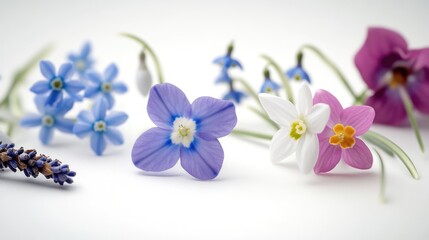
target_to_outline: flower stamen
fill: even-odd
[[[101,85],[103,86],[101,87],[103,92],[108,93],[110,93],[112,91],[112,87],[111,83],[107,82],[105,82]]]
[[[94,131],[99,132],[103,132],[107,130],[107,126],[105,122],[101,120],[96,122],[95,122],[93,127]]]
[[[304,121],[302,120],[296,120],[298,121],[294,121],[291,125],[290,135],[293,139],[298,140],[306,132],[307,128],[307,127]]]
[[[47,115],[43,117],[42,120],[42,124],[45,126],[49,127],[53,126],[54,122],[54,118],[51,116]]]
[[[179,117],[177,118],[176,118],[173,124],[173,130],[170,136],[171,141],[175,144],[182,144],[183,146],[188,148],[193,141],[194,139],[194,135],[196,131],[196,124],[194,120],[183,117]]]
[[[63,87],[63,83],[61,79],[62,78],[56,78],[51,81],[51,85],[52,89],[57,90],[61,90]]]
[[[329,142],[331,145],[339,145],[343,149],[351,148],[355,145],[355,140],[354,135],[356,131],[355,130],[352,126],[345,126],[339,123],[334,126],[333,130],[335,134],[334,135],[330,137]]]

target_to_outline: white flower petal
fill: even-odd
[[[275,162],[279,162],[283,160],[289,156],[296,151],[297,145],[297,141],[291,138],[289,134],[290,133],[290,129],[286,128],[282,128],[273,136],[272,141],[270,147],[270,156],[272,161]]]
[[[147,96],[151,87],[152,87],[152,77],[149,71],[145,68],[143,69],[139,69],[137,73],[136,80],[137,86],[140,92],[143,96]]]
[[[298,118],[297,111],[294,105],[290,102],[280,97],[265,93],[259,94],[259,99],[263,107],[271,119],[278,124],[283,127],[290,127],[290,122],[294,121]]]
[[[318,157],[319,151],[319,144],[318,140],[317,135],[313,134],[308,134],[303,135],[301,139],[299,141],[296,152],[296,157],[298,164],[299,168],[303,173],[307,173],[311,171],[315,165],[316,162]]]
[[[303,116],[307,115],[313,105],[313,100],[311,91],[308,84],[306,83],[302,83],[299,90],[298,100],[296,103],[297,108],[298,110],[298,114],[303,115]]]
[[[330,113],[330,108],[327,104],[323,104],[319,103],[320,104],[315,104],[311,109],[306,117],[306,123],[308,131],[313,134],[321,133],[324,129],[329,119]]]

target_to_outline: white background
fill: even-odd
[[[424,47],[429,45],[429,4],[424,1],[312,1],[37,1],[1,1],[0,2],[0,58],[1,90],[3,94],[15,70],[21,66],[36,52],[49,43],[55,44],[55,50],[47,57],[58,65],[65,61],[68,53],[78,51],[85,40],[92,41],[97,69],[102,70],[111,62],[117,63],[120,69],[120,78],[128,84],[130,91],[126,95],[118,96],[115,108],[126,111],[131,117],[121,128],[126,138],[125,146],[109,146],[103,157],[96,157],[89,147],[89,139],[80,140],[73,136],[57,133],[51,146],[43,146],[37,139],[39,129],[20,130],[13,138],[18,144],[58,158],[78,172],[74,185],[59,187],[44,178],[28,179],[22,173],[0,172],[0,239],[258,239],[427,239],[429,235],[429,155],[420,153],[410,128],[373,127],[378,131],[391,138],[410,154],[420,174],[422,180],[414,181],[399,160],[385,157],[387,180],[387,202],[383,204],[378,200],[379,184],[379,165],[376,158],[372,170],[358,171],[341,164],[332,173],[321,176],[300,174],[293,158],[280,165],[271,165],[268,152],[269,142],[249,141],[232,136],[221,139],[226,154],[222,171],[214,181],[198,181],[189,176],[179,165],[168,171],[158,174],[145,173],[134,167],[129,156],[135,139],[144,131],[153,126],[146,113],[147,100],[140,96],[135,87],[135,75],[140,47],[133,42],[118,36],[118,32],[129,32],[139,35],[151,44],[160,58],[167,81],[181,87],[191,100],[203,95],[221,97],[227,90],[226,86],[212,84],[220,69],[211,63],[214,58],[225,53],[226,45],[234,39],[236,47],[233,55],[242,61],[245,72],[234,71],[235,76],[246,78],[257,89],[262,82],[262,70],[265,63],[258,56],[263,53],[270,55],[285,69],[294,65],[295,53],[301,44],[310,43],[319,47],[333,59],[353,82],[356,89],[363,89],[363,84],[353,62],[353,56],[363,43],[368,26],[382,26],[394,28],[405,36],[411,47]],[[321,61],[309,52],[304,60],[314,82],[313,89],[322,87],[337,95],[346,107],[351,101],[335,76]],[[269,126],[247,111],[245,106],[239,106],[237,110],[239,117],[238,127],[273,134]],[[33,94],[26,89],[22,91],[28,112],[36,111],[32,102]],[[422,118],[422,134],[429,149],[429,119]],[[27,88],[42,77],[36,68],[27,79]],[[244,105],[253,104],[249,99]]]

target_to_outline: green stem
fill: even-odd
[[[279,126],[275,122],[270,119],[266,113],[259,110],[251,106],[249,106],[248,109],[253,112],[264,120],[268,123],[276,130],[280,129],[279,128]]]
[[[385,196],[386,181],[384,163],[382,158],[378,151],[374,148],[374,150],[376,154],[377,155],[380,162],[380,190],[379,194],[381,202],[383,202],[384,203],[386,201]]]
[[[413,129],[418,142],[420,147],[421,151],[424,152],[424,147],[423,140],[422,140],[418,125],[414,115],[414,107],[412,102],[407,92],[403,87],[399,87],[399,92],[403,103],[406,110],[409,121]]]
[[[339,78],[349,92],[356,100],[359,96],[357,94],[353,89],[348,81],[345,76],[333,62],[324,54],[317,48],[315,46],[309,45],[308,44],[302,46],[299,51],[300,52],[306,49],[311,51],[319,57],[327,66],[331,68],[331,69]]]
[[[250,95],[251,95],[261,108],[263,108],[259,100],[258,94],[244,79],[238,78],[236,78],[232,80],[234,81],[238,81],[240,84],[244,85],[243,86]]]
[[[243,130],[234,129],[232,132],[232,134],[238,135],[252,137],[267,140],[271,140],[272,138],[272,136],[270,135],[254,132]]]
[[[285,90],[286,95],[288,99],[291,103],[294,103],[294,99],[292,90],[289,83],[288,79],[278,64],[270,57],[266,55],[261,55],[261,59],[262,58],[267,61],[269,65],[271,65],[275,70],[281,79],[283,86]]]
[[[362,91],[355,100],[354,104],[352,105],[359,105],[363,104],[365,98],[369,90],[367,89],[366,89]]]
[[[389,151],[395,154],[401,160],[408,170],[413,178],[415,179],[419,179],[419,175],[412,161],[408,155],[397,145],[393,142],[385,137],[377,133],[372,131],[369,131],[363,135],[364,139],[378,146],[382,146],[382,149],[389,149]]]
[[[155,64],[156,69],[159,81],[159,83],[164,83],[163,73],[161,67],[160,61],[159,61],[157,56],[153,50],[145,41],[138,37],[132,34],[126,33],[121,33],[121,35],[129,38],[134,40],[142,45],[142,46],[151,56]]]

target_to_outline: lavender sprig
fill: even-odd
[[[62,185],[65,183],[72,184],[73,182],[72,177],[76,176],[76,172],[70,170],[68,164],[63,164],[57,159],[54,160],[47,156],[43,154],[37,154],[37,151],[33,149],[24,150],[24,148],[15,149],[15,144],[3,144],[0,140],[0,169],[8,168],[14,172],[18,170],[23,171],[27,178],[31,176],[35,178],[40,174],[44,175],[48,179],[53,179],[54,182]]]

